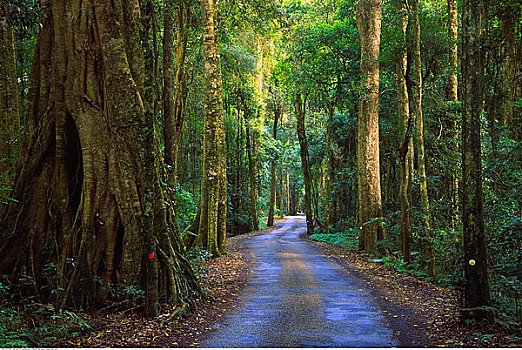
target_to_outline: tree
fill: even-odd
[[[381,0],[359,0],[356,9],[357,24],[361,43],[361,95],[359,105],[357,140],[357,168],[358,172],[359,212],[360,231],[359,238],[359,249],[371,254],[375,253],[377,240],[383,240],[385,235],[384,229],[378,219],[382,216],[380,176],[378,112],[379,96],[379,60],[381,21],[382,16],[381,11],[382,4]]]
[[[132,286],[145,292],[145,315],[156,315],[159,301],[182,305],[194,301],[199,289],[191,268],[183,255],[180,237],[174,234],[171,214],[163,185],[162,163],[152,115],[144,108],[144,59],[140,45],[137,13],[138,1],[117,2],[62,0],[42,3],[43,26],[39,35],[31,73],[21,159],[18,167],[13,196],[18,202],[10,205],[1,222],[1,272],[15,277],[24,274],[32,276],[33,292],[37,299],[50,301],[61,307],[71,304],[90,309],[109,301],[108,283],[121,290]],[[42,287],[47,284],[44,271],[55,267],[58,280],[55,295]]]
[[[517,98],[516,91],[517,67],[519,67],[521,59],[517,52],[516,38],[519,33],[517,33],[517,22],[520,28],[521,14],[521,8],[518,2],[513,2],[509,5],[504,5],[503,14],[503,32],[505,52],[505,57],[502,65],[504,74],[502,83],[503,87],[503,103],[502,107],[503,115],[503,125],[511,128],[511,138],[520,142],[521,133],[514,122],[515,111],[514,104]]]
[[[15,37],[13,27],[9,21],[9,14],[6,3],[2,2],[0,4],[0,126],[0,194],[5,189],[9,188],[12,184],[14,173],[14,167],[12,163],[12,158],[16,148],[14,142],[15,137],[19,130],[20,124],[18,90],[17,78],[18,78],[16,62],[15,41]],[[3,205],[0,201],[0,216],[3,211]]]
[[[254,166],[255,166],[252,153],[253,146],[253,142],[251,139],[251,129],[249,124],[250,122],[245,114],[246,122],[246,143],[248,160],[249,174],[250,193],[250,197],[252,208],[252,220],[254,232],[259,230],[259,225],[257,211],[257,187],[255,179],[255,173]]]
[[[164,22],[163,49],[163,73],[164,77],[163,100],[164,133],[165,147],[165,163],[167,166],[168,181],[175,195],[177,188],[178,157],[182,139],[183,130],[186,114],[186,108],[188,93],[188,85],[186,80],[185,67],[185,61],[188,38],[188,32],[191,20],[191,6],[185,1],[181,1],[168,0],[166,4]],[[176,40],[174,40],[174,32],[175,27],[174,22],[175,16],[174,11],[177,11],[177,27]],[[178,232],[177,223],[177,212],[176,197],[174,194],[174,210],[176,214],[176,227]],[[176,42],[176,60],[174,60],[174,41]]]
[[[448,56],[449,62],[449,76],[448,83],[446,87],[446,92],[447,100],[455,104],[458,100],[458,27],[458,9],[456,0],[447,0],[448,16],[448,33],[450,44]],[[458,177],[452,172],[449,176],[449,183],[451,190],[452,204],[452,230],[454,231],[456,228],[458,220]],[[447,128],[449,132],[449,141],[453,148],[457,148],[458,129],[456,117],[454,113],[448,124]]]
[[[219,256],[225,252],[227,199],[226,160],[226,154],[223,112],[222,81],[217,19],[217,2],[213,0],[201,0],[204,24],[203,35],[205,70],[205,106],[203,152],[203,174],[201,188],[201,199],[199,212],[196,218],[196,225],[192,225],[191,229],[198,233],[193,243],[206,249],[214,256]]]
[[[422,75],[421,50],[421,39],[419,15],[419,0],[412,0],[412,9],[413,19],[412,23],[413,31],[413,55],[412,80],[410,98],[411,109],[416,123],[416,144],[417,165],[418,169],[421,204],[422,218],[424,231],[423,244],[422,243],[423,256],[427,263],[427,271],[430,276],[434,276],[435,272],[434,268],[433,243],[433,231],[427,184],[426,173],[424,141],[424,123],[422,111],[423,80]]]
[[[465,287],[464,300],[465,314],[466,318],[486,319],[490,317],[490,313],[484,308],[490,305],[487,265],[487,251],[485,238],[482,196],[482,174],[481,141],[480,133],[481,127],[480,116],[483,110],[483,76],[484,60],[483,27],[485,14],[484,1],[480,0],[464,0],[462,13],[463,19],[462,52],[462,100],[463,104],[462,113],[462,163],[463,167],[462,190],[462,217],[463,227]]]
[[[267,222],[267,226],[269,227],[273,226],[274,222],[275,209],[276,195],[276,159],[271,160],[271,179],[269,209],[268,217]],[[273,130],[272,134],[274,142],[277,138],[277,130],[279,118],[280,118],[282,113],[282,109],[281,104],[279,100],[279,96],[276,92],[275,96],[274,107],[274,113]],[[278,89],[277,82],[276,85],[276,89]]]
[[[307,234],[309,235],[313,234],[314,219],[312,209],[312,180],[310,166],[309,162],[308,147],[305,128],[305,111],[301,91],[297,90],[295,93],[294,105],[297,122],[297,131],[300,147],[300,153],[305,189],[304,209],[306,218],[307,230]]]
[[[408,74],[408,62],[407,31],[409,19],[409,6],[407,0],[397,0],[397,13],[400,31],[399,48],[396,69],[397,80],[396,84],[397,92],[397,107],[400,129],[400,198],[401,212],[400,233],[401,249],[404,261],[411,262],[411,238],[412,234],[411,229],[412,185],[413,167],[413,127],[415,123],[413,114],[410,114],[407,80],[409,79]]]

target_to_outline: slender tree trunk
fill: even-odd
[[[290,177],[287,169],[286,174],[286,184],[285,188],[286,198],[286,211],[289,216],[291,212],[290,209],[291,205],[290,204],[291,199],[290,198]]]
[[[502,106],[503,114],[503,125],[511,128],[510,135],[512,139],[517,140],[519,139],[520,128],[514,123],[514,102],[521,96],[516,96],[516,75],[519,64],[517,61],[517,52],[516,37],[517,33],[515,24],[520,23],[520,6],[518,4],[508,7],[506,5],[505,13],[503,17],[503,29],[505,57],[502,65],[504,74],[502,83],[503,91],[503,102]]]
[[[200,0],[203,11],[204,29],[203,39],[205,64],[205,111],[204,124],[203,171],[201,190],[201,198],[198,233],[196,243],[207,250],[215,257],[225,252],[227,196],[226,163],[226,151],[223,112],[222,83],[219,43],[217,28],[217,2],[213,0]]]
[[[400,233],[401,251],[405,262],[411,262],[411,239],[412,235],[411,228],[412,181],[413,167],[413,127],[415,122],[413,113],[410,116],[408,89],[407,83],[408,65],[408,55],[407,42],[406,38],[409,18],[409,6],[406,0],[397,0],[397,6],[399,26],[401,31],[401,35],[399,43],[400,47],[400,52],[397,61],[396,71],[397,79],[397,106],[400,129],[400,147],[399,151],[400,157],[400,198],[401,214]]]
[[[490,305],[487,266],[487,250],[485,238],[483,215],[482,190],[481,140],[480,133],[481,127],[480,116],[483,109],[483,73],[484,61],[483,28],[485,13],[483,0],[463,0],[463,20],[462,91],[463,102],[462,117],[462,157],[463,171],[462,188],[463,192],[462,205],[462,211],[464,251],[465,297],[464,307],[468,309],[464,313],[465,318],[488,319],[491,315],[483,307]]]
[[[179,152],[182,141],[183,128],[186,115],[186,103],[188,95],[188,88],[185,77],[185,64],[186,50],[188,39],[188,30],[191,18],[191,9],[182,1],[167,0],[166,5],[164,19],[163,52],[163,80],[164,78],[163,97],[164,136],[165,144],[165,164],[167,165],[168,183],[174,203],[175,222],[176,232],[180,232],[177,223],[177,201],[176,201],[178,165]],[[174,48],[175,10],[177,14],[176,53],[176,61],[174,61]]]
[[[250,196],[252,212],[252,220],[254,232],[259,230],[259,225],[257,211],[257,188],[255,180],[254,162],[252,155],[252,149],[253,147],[250,135],[250,127],[248,119],[246,122],[246,143],[248,159],[249,172],[250,192]]]
[[[357,157],[360,231],[359,238],[359,249],[371,254],[375,254],[377,241],[383,239],[385,235],[383,227],[379,221],[369,222],[373,219],[382,217],[381,191],[380,178],[378,109],[379,99],[379,61],[381,22],[382,15],[381,10],[382,4],[381,0],[359,0],[356,9],[357,24],[361,41],[361,97],[359,105],[359,114],[357,140]]]
[[[313,234],[314,229],[313,225],[312,200],[312,181],[310,167],[309,163],[308,148],[305,127],[305,111],[303,107],[302,97],[300,92],[297,92],[295,96],[294,106],[297,120],[297,132],[300,145],[300,153],[303,173],[305,188],[305,194],[304,209],[306,217],[307,229],[307,234],[309,235]]]
[[[326,203],[325,212],[325,225],[326,233],[329,234],[330,232],[330,225],[334,223],[335,219],[335,211],[333,198],[332,185],[334,177],[335,165],[333,147],[334,138],[333,133],[333,118],[334,110],[333,106],[328,109],[328,117],[326,135],[326,159],[327,163],[325,175],[326,175],[325,184],[325,199]]]
[[[279,214],[280,218],[283,218],[284,216],[284,189],[283,174],[283,170],[281,167],[279,175]]]
[[[457,0],[447,0],[448,10],[448,35],[450,40],[449,55],[449,81],[447,87],[447,100],[453,102],[458,102],[458,16],[458,11]],[[452,205],[452,230],[454,231],[458,228],[459,218],[458,177],[453,171],[449,176],[449,187],[451,191]],[[454,149],[458,149],[458,128],[461,126],[457,124],[457,115],[455,112],[450,119],[447,128],[449,132],[450,143]]]
[[[458,101],[458,40],[458,13],[457,0],[447,0],[448,14],[448,35],[450,40],[449,53],[449,78],[446,95],[448,100],[454,102]]]
[[[417,163],[419,178],[421,205],[423,227],[424,227],[423,247],[422,252],[427,265],[427,271],[430,276],[434,276],[435,270],[433,251],[433,231],[427,184],[425,161],[424,138],[422,106],[422,98],[423,90],[420,42],[419,0],[412,0],[413,28],[413,40],[414,44],[413,51],[413,67],[412,71],[413,75],[412,82],[413,82],[411,99],[412,112],[415,116],[416,126],[416,145]]]
[[[275,209],[276,197],[276,165],[275,160],[272,160],[271,165],[271,188],[270,195],[269,210],[267,222],[267,226],[269,227],[273,226],[274,222]],[[274,111],[273,135],[273,139],[277,141],[277,125],[282,111],[278,103],[276,101],[276,105]]]
[[[24,125],[23,156],[18,167],[13,196],[18,202],[10,205],[0,224],[0,270],[14,279],[24,273],[32,277],[34,295],[44,302],[52,302],[58,307],[73,304],[88,310],[112,300],[106,292],[108,282],[120,290],[132,286],[145,292],[144,308],[146,317],[156,315],[159,302],[183,305],[196,299],[199,288],[189,264],[183,256],[180,237],[173,234],[172,216],[165,203],[169,201],[162,186],[164,179],[153,117],[144,107],[144,59],[140,42],[138,25],[139,3],[134,0],[123,2],[104,2],[88,0],[42,1],[43,25],[36,45],[29,87],[27,117]],[[59,279],[55,294],[48,293],[44,270],[50,264],[56,266]]]
[[[2,3],[0,6],[0,188],[10,188],[14,179],[15,161],[14,157],[18,150],[16,145],[15,138],[20,129],[20,117],[19,106],[18,85],[17,81],[18,77],[16,62],[15,37],[13,27],[8,22],[8,10]],[[0,218],[5,208],[4,204],[0,201]],[[0,196],[8,195],[11,193],[0,194]]]

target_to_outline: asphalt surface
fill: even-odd
[[[200,342],[200,347],[380,347],[392,347],[400,345],[377,305],[371,298],[369,292],[361,281],[341,268],[339,264],[321,253],[320,249],[299,237],[306,231],[305,216],[291,216],[278,223],[281,227],[261,235],[254,235],[246,241],[246,246],[254,256],[256,264],[243,291],[239,298],[239,306],[220,323],[214,326],[216,330]]]

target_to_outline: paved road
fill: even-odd
[[[256,258],[256,264],[240,297],[240,306],[225,318],[223,322],[215,326],[217,330],[209,334],[201,343],[200,347],[384,347],[399,346],[384,318],[379,311],[376,303],[372,301],[363,283],[343,270],[336,262],[321,254],[320,249],[299,237],[306,230],[304,216],[292,216],[279,223],[280,228],[261,235],[252,236],[246,243],[248,248]]]

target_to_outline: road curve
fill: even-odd
[[[246,241],[246,246],[255,257],[256,264],[239,298],[239,306],[220,323],[214,326],[216,331],[210,333],[200,342],[199,347],[382,347],[393,347],[399,345],[385,319],[362,282],[342,269],[336,262],[321,254],[320,248],[298,237],[306,231],[305,216],[291,216],[280,222],[280,228],[258,235],[253,236]]]

